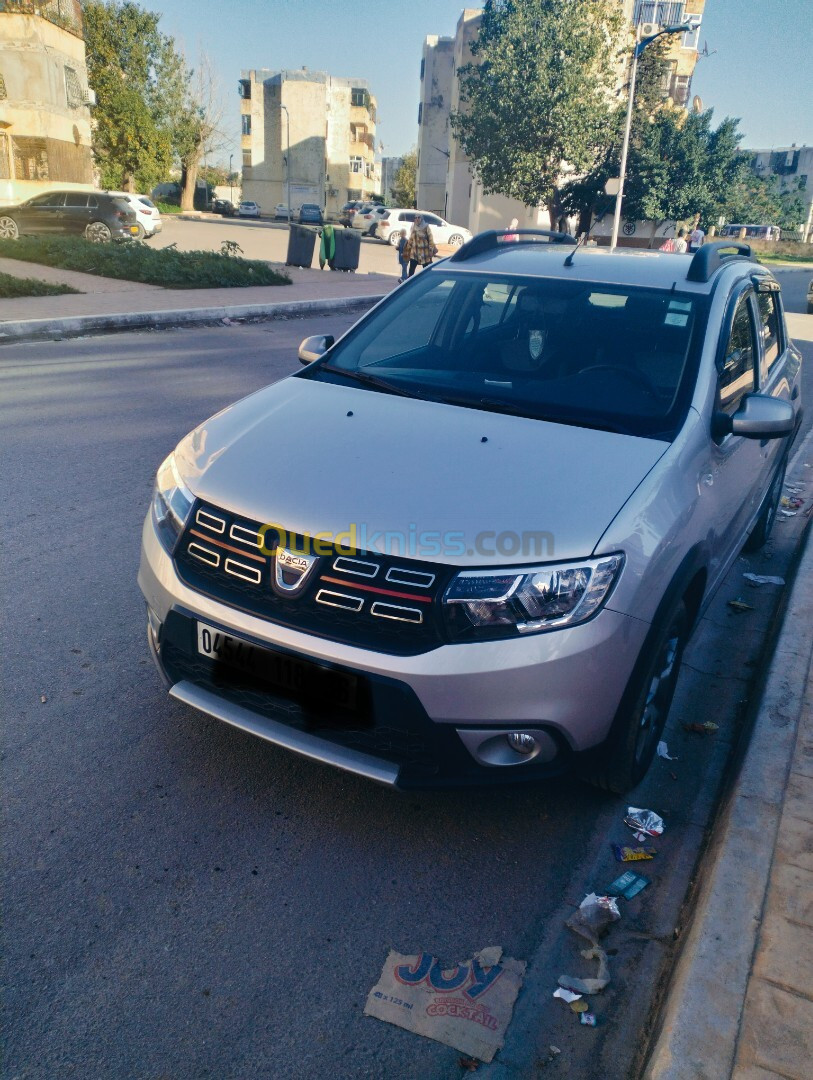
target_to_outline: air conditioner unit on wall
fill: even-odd
[[[87,106],[95,106],[97,103],[97,98],[96,94],[94,90],[88,87],[85,94],[83,104]]]
[[[660,31],[661,27],[655,23],[648,22],[639,24],[640,35],[642,39],[648,37],[658,34]]]

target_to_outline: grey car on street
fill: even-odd
[[[571,768],[603,788],[622,793],[640,782],[656,752],[690,633],[743,545],[754,550],[766,542],[779,504],[789,450],[800,423],[801,356],[787,335],[779,284],[742,243],[707,243],[694,255],[578,248],[566,234],[516,230],[483,233],[391,293],[337,341],[330,336],[307,338],[299,350],[304,369],[228,407],[190,432],[160,466],[144,529],[139,583],[147,604],[148,642],[171,695],[207,714],[312,758],[399,787],[544,778]]]

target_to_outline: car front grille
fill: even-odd
[[[289,627],[340,642],[395,655],[413,655],[434,649],[447,641],[443,629],[440,600],[453,572],[449,567],[368,552],[347,553],[347,549],[322,545],[330,554],[320,555],[302,590],[297,595],[285,596],[273,591],[276,535],[271,531],[266,535],[261,524],[203,502],[197,502],[174,554],[175,564],[180,578],[192,588],[230,606]],[[311,550],[305,537],[297,536],[294,550]]]

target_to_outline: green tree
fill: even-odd
[[[747,164],[739,149],[741,137],[736,119],[725,118],[716,129],[712,128],[713,109],[698,114],[678,109],[664,109],[657,113],[630,151],[624,201],[624,213],[627,218],[653,220],[659,224],[669,220],[678,221],[697,220],[706,228],[716,225],[729,191],[742,180]]]
[[[414,207],[416,202],[417,153],[417,149],[413,148],[402,158],[402,163],[395,176],[390,191],[394,205],[404,207]]]
[[[620,91],[620,99],[613,108],[604,143],[597,150],[595,163],[592,169],[567,183],[561,193],[561,203],[566,214],[578,216],[578,233],[589,233],[594,216],[605,213],[613,207],[615,199],[605,193],[605,185],[609,179],[618,177],[620,172],[620,154],[626,117],[628,84]],[[668,63],[666,57],[669,47],[668,41],[662,37],[647,48],[639,61],[631,132],[631,142],[633,146],[645,139],[656,113],[661,109],[673,107],[667,96],[668,86]]]
[[[132,190],[150,190],[155,183],[165,178],[173,161],[172,122],[182,102],[187,69],[172,40],[161,33],[158,27],[160,15],[143,9],[129,1],[119,5],[111,0],[84,0],[83,9],[88,79],[97,96],[94,118],[93,148],[104,186]]]
[[[623,24],[621,5],[615,0],[486,0],[478,37],[471,47],[475,62],[459,69],[461,110],[451,116],[452,128],[486,194],[494,192],[518,199],[528,206],[547,205],[553,224],[562,216],[561,179],[563,162],[582,175],[591,171],[613,137],[613,103],[608,91],[617,79],[616,61]]]

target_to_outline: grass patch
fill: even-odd
[[[177,214],[181,213],[180,205],[172,203],[168,203],[163,201],[156,201],[155,204],[156,207],[162,215]]]
[[[66,285],[44,282],[38,279],[20,278],[0,272],[0,299],[15,298],[34,296],[51,296],[56,295],[77,293],[80,291]]]
[[[229,245],[229,250],[222,252],[201,251],[181,252],[171,246],[160,250],[137,242],[96,244],[79,237],[53,236],[23,236],[16,240],[0,240],[0,256],[113,278],[140,282],[178,289],[199,288],[244,287],[259,285],[288,285],[291,281],[286,275],[274,270],[266,262],[241,258],[234,250],[238,245]]]
[[[813,265],[813,253],[806,254],[786,253],[788,254],[760,252],[755,252],[760,262],[769,264],[780,263],[796,263]]]

